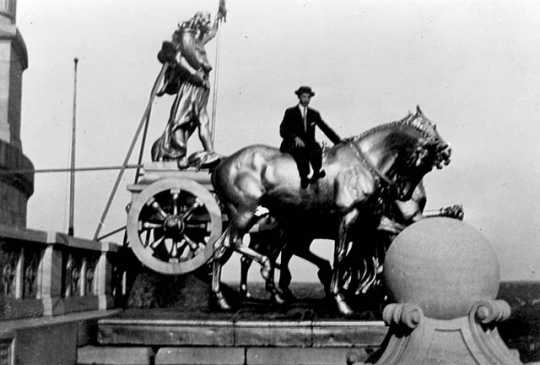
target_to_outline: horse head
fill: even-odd
[[[372,166],[372,170],[384,181],[391,192],[392,197],[401,200],[409,200],[416,186],[420,182],[424,175],[433,169],[433,167],[441,168],[450,162],[451,149],[439,134],[435,124],[424,115],[418,106],[415,114],[410,113],[403,119],[376,127],[351,141],[357,141],[357,147],[361,150],[365,160]]]
[[[426,172],[429,172],[435,166],[440,169],[450,163],[451,149],[448,143],[447,143],[442,139],[437,130],[436,124],[434,123],[425,116],[419,106],[417,106],[415,115],[410,114],[403,123],[407,123],[416,128],[422,133],[424,138],[420,140],[414,157],[415,159],[414,164],[419,167],[423,167],[427,169]]]
[[[415,140],[409,153],[404,154],[398,163],[394,181],[398,189],[398,196],[399,200],[409,200],[416,186],[426,173],[430,172],[435,167],[440,169],[450,163],[451,149],[449,145],[440,135],[437,130],[436,124],[426,117],[418,105],[414,114],[410,113],[407,117],[398,122],[407,131],[407,135],[414,138]]]

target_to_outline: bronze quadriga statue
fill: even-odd
[[[128,215],[128,240],[133,251],[145,265],[160,273],[177,275],[191,272],[208,263],[212,263],[212,292],[221,309],[231,308],[220,288],[221,268],[234,250],[248,261],[254,260],[262,265],[261,272],[275,301],[284,302],[282,291],[276,288],[273,279],[274,263],[278,253],[282,253],[282,273],[279,286],[287,293],[290,275],[285,269],[292,253],[308,258],[320,265],[319,277],[334,300],[340,312],[347,315],[353,312],[346,299],[346,292],[364,292],[376,279],[384,254],[369,238],[376,229],[388,230],[391,236],[421,217],[425,201],[422,179],[433,168],[449,164],[450,148],[438,133],[433,123],[417,108],[416,113],[407,115],[404,119],[376,127],[356,137],[350,138],[325,151],[322,162],[327,175],[304,188],[292,157],[272,147],[259,145],[246,147],[219,162],[209,175],[207,170],[178,170],[175,163],[156,162],[146,168],[143,180],[130,187],[133,196]],[[281,233],[266,237],[263,244],[248,246],[242,240],[260,221],[271,217]],[[317,259],[309,250],[309,245],[314,238],[335,239],[334,262],[332,266]],[[460,216],[461,209],[441,215]]]
[[[212,174],[212,184],[229,218],[229,225],[214,245],[212,289],[221,307],[226,309],[230,307],[220,289],[221,268],[232,250],[260,263],[262,276],[269,280],[273,271],[272,261],[266,256],[244,244],[242,239],[261,217],[258,213],[260,207],[265,207],[289,237],[289,246],[296,243],[291,237],[300,235],[335,239],[334,262],[329,290],[342,314],[351,314],[352,310],[346,300],[342,290],[346,269],[346,256],[352,242],[361,246],[361,234],[377,227],[384,212],[385,203],[397,200],[408,201],[425,174],[435,168],[449,163],[451,151],[448,145],[439,135],[434,124],[417,108],[416,112],[399,121],[381,125],[328,149],[324,154],[323,167],[327,175],[303,190],[295,164],[291,156],[281,153],[275,148],[259,145],[246,147],[221,161]],[[266,285],[276,299],[280,301],[280,294],[274,285]]]

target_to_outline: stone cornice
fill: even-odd
[[[19,56],[21,64],[23,70],[28,67],[28,55],[26,46],[23,38],[17,27],[14,25],[0,25],[0,40],[4,39],[8,39],[13,41],[13,46],[15,50]]]
[[[32,170],[34,169],[32,162],[23,154],[21,150],[1,140],[0,141],[0,169],[9,170],[17,169]],[[34,192],[34,176],[33,172],[27,172],[25,173],[17,173],[6,175],[0,175],[0,181],[6,183],[19,189],[29,198]]]

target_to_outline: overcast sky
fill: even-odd
[[[226,154],[253,142],[279,145],[278,127],[285,108],[296,102],[293,90],[301,84],[311,85],[317,94],[311,103],[341,136],[355,135],[375,125],[400,118],[419,104],[429,118],[437,122],[440,133],[454,148],[453,162],[447,168],[430,173],[426,181],[429,209],[462,202],[468,222],[482,231],[492,242],[500,259],[503,279],[540,279],[540,207],[540,154],[539,137],[540,88],[540,1],[388,1],[228,0],[228,22],[221,28],[219,45],[221,60],[217,106],[216,150]],[[210,10],[214,15],[219,0],[164,0],[150,1],[26,0],[18,3],[18,23],[29,52],[29,67],[23,78],[22,138],[24,151],[37,168],[68,167],[74,56],[79,58],[77,166],[116,165],[121,164],[146,104],[151,86],[160,68],[155,56],[163,40],[169,39],[177,23],[191,17],[196,10]],[[28,227],[64,231],[67,219],[68,175],[36,175],[35,192],[29,203]],[[116,175],[112,172],[77,174],[76,235],[92,237]],[[124,187],[134,179],[131,172],[123,182],[103,231],[111,230],[126,223],[124,207],[130,198]],[[149,133],[150,143],[163,131],[172,98],[162,98],[155,103]],[[315,280],[311,266],[295,261],[303,270],[296,270],[295,280]],[[329,256],[330,244],[317,243],[317,251]],[[229,279],[238,277],[234,263],[226,272]],[[212,63],[216,42],[209,43]],[[201,148],[195,138],[191,150]]]

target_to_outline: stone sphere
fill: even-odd
[[[467,315],[471,307],[476,301],[494,299],[498,292],[500,277],[498,260],[488,240],[475,229],[459,220],[447,218],[427,218],[410,226],[398,235],[391,245],[386,255],[384,275],[386,284],[394,300],[400,303],[413,303],[419,305],[427,317],[439,319],[451,319]]]

